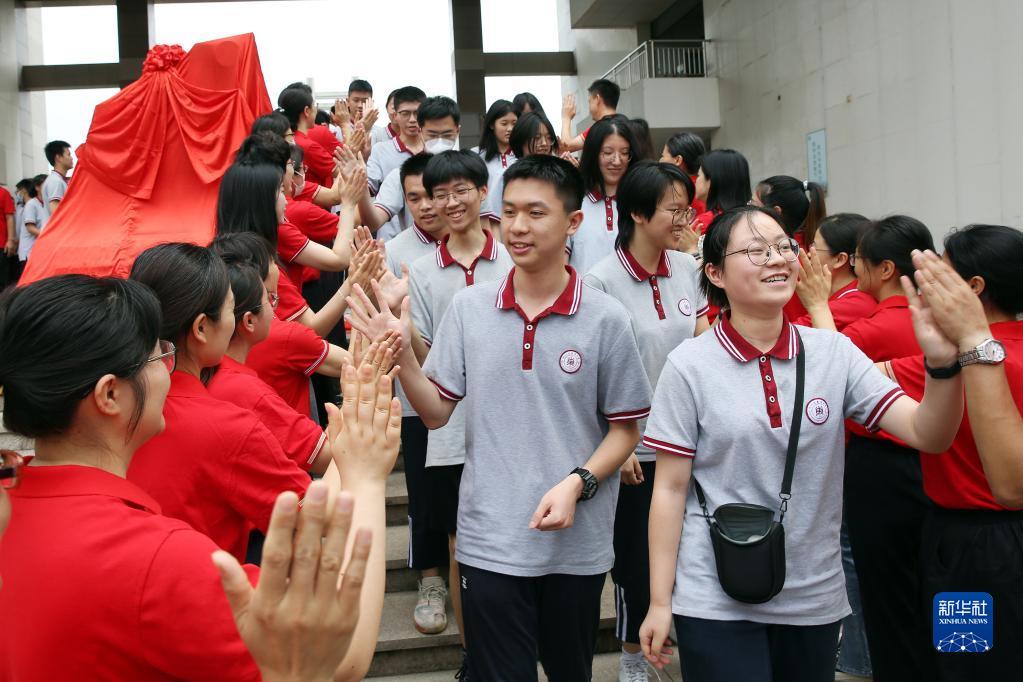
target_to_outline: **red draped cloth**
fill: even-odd
[[[272,110],[252,33],[197,44],[186,54],[180,46],[155,46],[146,58],[141,78],[96,107],[85,144],[77,149],[78,163],[62,203],[37,240],[19,284],[59,274],[82,273],[97,276],[127,276],[138,253],[154,245],[175,240],[207,245],[214,235],[218,184],[256,116]]]

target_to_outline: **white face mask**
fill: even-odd
[[[457,139],[453,140],[442,138],[435,138],[425,142],[425,151],[431,154],[438,154],[442,152],[455,149],[457,146]]]

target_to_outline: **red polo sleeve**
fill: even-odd
[[[139,596],[139,634],[144,644],[141,652],[149,664],[176,679],[209,679],[260,680],[260,673],[240,636],[211,555],[218,547],[208,538],[190,528],[170,532],[155,554]],[[258,577],[258,568],[245,566],[251,580],[254,585]]]
[[[334,160],[331,154],[318,143],[305,134],[295,134],[295,142],[304,150],[304,162],[308,169],[307,175],[309,179],[328,188],[332,185],[334,165]]]
[[[276,311],[277,316],[281,319],[290,321],[296,319],[309,307],[303,296],[296,285],[292,281],[287,273],[281,272],[279,279],[277,292],[279,298],[278,307]]]
[[[317,205],[306,201],[289,201],[286,210],[286,217],[289,223],[293,224],[303,235],[316,242],[327,244],[332,244],[338,233],[339,217]]]
[[[326,436],[323,430],[308,417],[295,411],[268,385],[252,410],[280,444],[286,456],[304,470],[308,470],[325,444]]]
[[[6,217],[7,215],[11,215],[15,213],[15,205],[9,192],[4,188],[0,188],[0,216]]]
[[[315,372],[323,363],[329,350],[329,344],[311,329],[298,323],[289,323],[286,351],[287,363],[297,370],[308,376]]]

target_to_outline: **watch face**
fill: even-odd
[[[1003,362],[1006,356],[1004,345],[997,341],[992,339],[985,343],[981,348],[983,355],[990,361],[996,363]]]

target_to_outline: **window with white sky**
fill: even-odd
[[[431,95],[455,95],[452,55],[451,9],[449,0],[377,0],[371,3],[350,3],[337,0],[264,0],[255,2],[161,3],[155,5],[155,41],[159,44],[180,44],[187,50],[196,42],[248,32],[254,33],[271,101],[288,82],[308,81],[317,93],[344,91],[352,78],[369,79],[380,101],[394,88],[413,83]],[[118,59],[115,7],[107,6],[42,8],[43,60],[45,64],[114,62]],[[498,52],[522,52],[558,50],[558,32],[555,0],[481,0],[484,50]],[[116,88],[46,92],[47,137],[65,139],[75,147],[85,139],[95,105],[117,93]],[[525,89],[535,94],[548,112],[559,112],[561,94],[560,77],[495,77],[486,79],[487,104],[498,98],[509,99]]]

